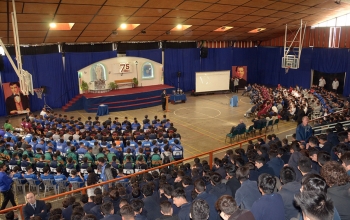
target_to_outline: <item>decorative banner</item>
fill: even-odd
[[[119,68],[120,66],[119,71],[119,73],[131,73],[132,71],[132,65],[129,63],[119,63]]]
[[[12,82],[10,83],[3,83],[4,96],[6,101],[6,107],[8,116],[9,115],[13,115],[26,113],[30,111],[29,101],[29,97],[28,96],[23,94],[20,89],[20,83],[18,82]]]
[[[236,78],[247,80],[247,66],[232,66],[232,77],[238,77]]]
[[[247,84],[247,66],[232,66],[232,78],[238,78],[239,80],[239,88],[244,88]]]

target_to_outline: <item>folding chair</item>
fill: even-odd
[[[81,188],[80,186],[80,182],[70,182],[71,186],[71,190],[75,190]]]
[[[36,192],[39,197],[39,190],[40,192],[39,188],[40,184],[38,185],[36,185],[36,183],[34,179],[31,179],[29,178],[25,180],[29,181],[28,182],[29,187],[28,190],[32,192],[35,191],[36,191]]]
[[[57,186],[57,194],[59,194],[63,192],[63,191],[67,191],[65,192],[69,191],[69,184],[67,187],[67,180],[63,180],[64,179],[60,180],[56,180]]]
[[[53,173],[57,173],[56,168],[50,167],[50,171]]]
[[[273,122],[275,121],[271,120],[270,120],[267,125],[266,130],[266,132],[271,125],[271,131],[273,131]]]
[[[232,133],[230,133],[226,135],[225,142],[225,144],[228,136],[230,138],[230,142],[232,145],[232,139],[235,139],[237,137],[238,133],[238,131],[236,130]]]
[[[36,167],[36,171],[40,173],[41,175],[43,172],[43,168]]]
[[[53,189],[55,194],[57,195],[57,189],[56,185],[52,184],[54,183],[54,180],[50,179],[45,179],[44,181],[43,179],[44,189],[44,196],[45,198],[46,192],[47,192],[51,189]]]
[[[123,173],[127,175],[129,174],[133,174],[134,173],[134,169],[123,169]]]
[[[13,178],[14,183],[15,185],[14,190],[15,188],[15,195],[17,194],[17,190],[20,191],[24,192],[23,193],[24,196],[26,194],[25,187],[26,183],[22,184],[24,183],[20,183],[23,181],[17,178]]]
[[[69,174],[71,174],[71,172],[73,169],[66,168],[66,172]]]
[[[276,125],[278,130],[280,129],[278,129],[279,119],[275,119],[274,124],[273,122],[273,126]]]
[[[14,168],[15,167],[18,165],[9,165],[9,169],[12,171]]]

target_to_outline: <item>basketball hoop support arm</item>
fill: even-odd
[[[303,45],[306,29],[306,23],[301,20],[298,29],[294,31],[290,30],[288,25],[286,23],[285,30],[284,49],[284,53],[282,59],[282,68],[285,68],[298,69],[300,64],[300,61]],[[292,32],[293,33],[288,33],[288,32]]]
[[[8,52],[2,40],[0,38],[0,45],[2,46],[7,57],[18,77],[20,82],[21,91],[22,91],[24,95],[28,95],[29,93],[34,94],[33,89],[32,91],[32,81],[28,82],[26,82],[26,77],[30,76],[30,80],[31,78],[31,74],[24,70],[23,71],[22,64],[21,54],[20,47],[18,29],[17,18],[16,13],[15,0],[12,0],[13,10],[11,14],[13,31],[14,35],[14,42],[16,55],[17,67],[15,64],[12,58]],[[30,83],[31,85],[27,84]]]

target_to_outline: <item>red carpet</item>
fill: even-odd
[[[140,93],[159,90],[165,89],[174,88],[174,87],[166,85],[154,85],[152,86],[147,86],[131,88],[127,88],[123,89],[123,88],[112,91],[105,93],[89,93],[81,94],[86,98],[91,98],[102,97],[111,96],[124,95]]]

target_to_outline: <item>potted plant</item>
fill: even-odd
[[[138,85],[138,80],[135,76],[133,79],[134,87],[137,87]]]
[[[109,84],[109,88],[112,90],[114,90],[118,89],[118,85],[114,82],[110,82]]]
[[[82,89],[83,93],[87,93],[89,89],[89,86],[87,82],[83,81],[82,80],[81,87],[81,91]]]

